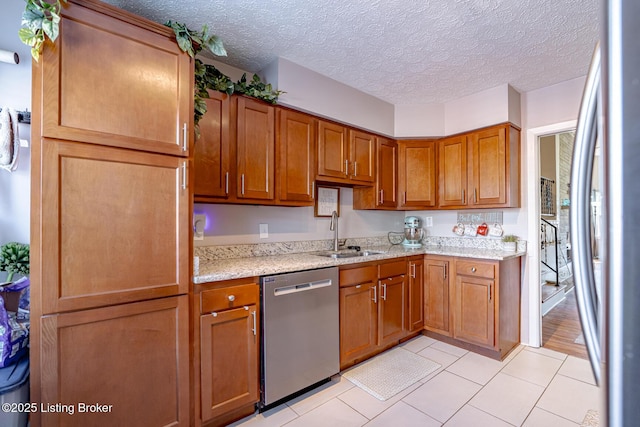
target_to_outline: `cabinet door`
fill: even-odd
[[[314,193],[316,161],[316,120],[309,115],[289,110],[279,109],[277,113],[277,140],[276,138],[278,173],[278,200],[288,202],[303,202],[302,205],[313,205]]]
[[[33,413],[32,425],[55,426],[71,425],[94,426],[189,426],[189,308],[188,295],[46,316],[40,320],[42,338],[38,341],[40,353],[31,353],[39,372],[31,375],[32,401],[53,404],[57,402],[74,405],[75,411],[72,415],[65,412],[39,411]],[[91,404],[109,405],[108,413],[80,412],[80,402]]]
[[[42,72],[35,75],[42,90],[34,90],[34,103],[42,93],[42,136],[176,155],[188,156],[193,127],[193,60],[178,48],[172,31],[157,24],[135,21],[135,17],[116,10],[118,18],[92,10],[77,3],[70,3],[63,8],[59,36],[54,45],[45,49],[41,62]],[[103,12],[111,10],[109,6],[100,6]]]
[[[507,147],[504,127],[500,127],[472,133],[469,138],[470,144],[470,150],[469,175],[470,179],[469,188],[469,204],[478,206],[487,205],[502,205],[506,204],[507,184]]]
[[[201,355],[201,414],[203,422],[259,400],[259,343],[257,327],[257,320],[258,316],[256,305],[248,306],[201,316],[200,327]]]
[[[430,330],[448,335],[451,335],[449,324],[449,320],[450,316],[449,311],[450,302],[449,295],[449,261],[441,260],[437,260],[426,258],[424,264],[424,305],[425,327]]]
[[[261,102],[246,98],[241,97],[237,99],[237,180],[238,198],[273,200],[275,192],[274,184],[275,170],[275,112],[274,107]]]
[[[377,159],[376,163],[377,171],[377,199],[376,206],[395,208],[397,204],[397,150],[397,145],[395,142],[381,138],[377,138]]]
[[[351,180],[361,182],[374,184],[375,179],[375,167],[376,153],[375,136],[364,132],[353,130],[349,130],[349,157],[350,167],[348,171]]]
[[[471,343],[493,348],[495,342],[494,337],[494,280],[485,278],[460,275],[456,275],[455,288],[455,295],[454,338]]]
[[[431,208],[436,206],[437,193],[436,190],[437,179],[436,170],[436,141],[421,141],[417,142],[399,142],[399,167],[398,179],[399,187],[400,207],[416,209]]]
[[[196,141],[194,147],[194,194],[195,198],[202,197],[225,198],[229,195],[230,175],[230,143],[229,130],[230,108],[230,97],[226,94],[216,91],[209,91],[209,98],[205,100],[207,111],[199,122],[200,136]]]
[[[405,325],[405,305],[406,287],[405,276],[402,275],[380,280],[379,285],[379,336],[378,345],[383,346],[403,338],[407,329]]]
[[[441,207],[454,207],[465,206],[467,203],[467,146],[466,135],[446,139],[441,141],[440,140],[438,153],[439,165],[439,198],[438,205]]]
[[[424,312],[423,308],[424,300],[424,286],[423,282],[424,274],[424,260],[412,260],[408,262],[409,275],[408,320],[408,325],[410,332],[421,330],[424,326]]]
[[[38,183],[42,190],[34,194],[32,216],[39,238],[40,251],[33,251],[32,269],[41,271],[41,280],[34,284],[34,290],[41,302],[43,314],[88,308],[187,293],[190,281],[189,260],[190,202],[186,179],[188,175],[187,160],[176,157],[80,143],[44,139],[41,144],[42,154],[42,175]]]
[[[345,179],[348,175],[348,161],[349,149],[347,135],[347,129],[343,126],[320,120],[318,122],[318,151],[317,172],[318,176],[327,177],[340,178]]]
[[[367,282],[358,285],[340,288],[340,362],[342,366],[358,358],[366,356],[375,352],[378,336],[378,326],[377,285],[372,282]]]

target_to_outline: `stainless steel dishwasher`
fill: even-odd
[[[339,372],[339,276],[337,267],[326,268],[271,276],[261,278],[262,316],[261,377],[261,408],[265,408],[273,403],[329,378]]]

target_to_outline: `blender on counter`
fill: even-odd
[[[420,218],[415,216],[409,216],[405,218],[404,229],[404,240],[402,243],[405,247],[410,248],[420,248],[422,245],[422,241],[424,237],[424,231],[422,227],[422,222]]]

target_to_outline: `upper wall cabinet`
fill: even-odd
[[[207,106],[207,112],[201,119],[199,123],[200,131],[200,136],[194,144],[194,166],[195,170],[194,183],[194,195],[197,200],[205,200],[212,197],[214,202],[218,198],[226,198],[230,195],[231,173],[230,104],[230,96],[217,91],[209,91],[209,98],[204,100]]]
[[[436,166],[437,142],[424,140],[416,141],[405,140],[407,141],[398,141],[398,186],[399,208],[409,210],[431,209],[436,206],[437,196],[437,181]]]
[[[193,66],[191,58],[179,49],[172,30],[161,25],[154,26],[151,32],[145,20],[145,28],[130,15],[122,14],[115,20],[96,11],[78,4],[73,7],[63,7],[59,38],[44,50],[39,81],[34,81],[34,103],[41,103],[41,111],[46,113],[42,118],[42,136],[188,157],[193,127]]]
[[[358,130],[350,129],[335,123],[318,120],[318,168],[317,172],[318,180],[348,185],[372,185],[375,181],[375,157],[376,153],[375,136]]]
[[[276,150],[277,178],[276,183],[278,202],[297,205],[313,205],[314,195],[316,163],[316,119],[312,116],[302,113],[286,109],[278,109],[276,115]]]
[[[438,157],[439,173],[439,194],[438,207],[445,209],[478,208],[503,208],[520,206],[520,130],[508,124],[503,124],[448,138],[440,141]]]
[[[242,199],[275,200],[275,108],[263,102],[243,97],[237,97],[237,124],[236,157],[237,171],[236,181],[237,189],[237,198]]]
[[[385,138],[376,137],[376,162],[375,166],[377,173],[374,187],[358,187],[354,188],[353,205],[354,209],[384,209],[395,210],[397,207],[397,185],[398,147],[396,142]]]

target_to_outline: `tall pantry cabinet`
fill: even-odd
[[[31,341],[31,401],[44,405],[60,403],[73,406],[74,412],[39,411],[31,414],[31,426],[89,425],[94,426],[135,425],[162,426],[185,426],[189,424],[189,312],[191,199],[188,192],[193,128],[193,62],[178,47],[170,29],[94,0],[70,0],[63,6],[59,37],[55,43],[47,42],[39,62],[33,62],[31,265],[32,302]],[[103,413],[81,412],[82,403],[106,405]]]

